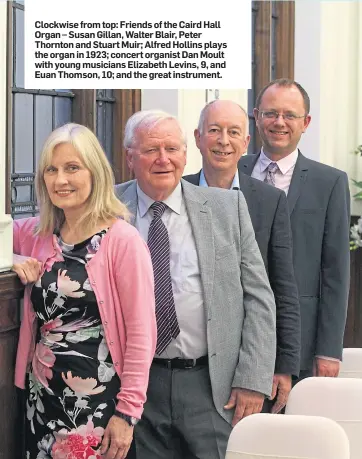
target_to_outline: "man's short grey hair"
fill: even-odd
[[[198,126],[198,131],[202,134],[203,134],[204,124],[208,109],[216,102],[220,101],[222,99],[217,99],[212,101],[205,105],[200,114]],[[241,110],[244,114],[246,119],[245,126],[245,136],[249,135],[249,118],[247,113],[245,109],[240,105],[235,102],[231,101],[229,101],[235,103]]]
[[[176,117],[166,112],[159,110],[143,110],[137,112],[130,117],[127,122],[125,127],[124,142],[124,147],[127,149],[132,147],[134,143],[137,130],[142,129],[146,129],[149,131],[156,125],[161,122],[168,120],[172,120],[176,122],[181,132],[182,140],[185,146],[187,145],[186,134],[183,128],[180,123]]]

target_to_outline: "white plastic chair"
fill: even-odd
[[[350,446],[350,459],[361,459],[362,455],[362,379],[318,377],[311,377],[300,381],[292,390],[289,397],[286,409],[286,415],[297,415],[324,416],[337,422],[345,431],[349,440]]]
[[[229,438],[225,459],[333,459],[350,459],[348,438],[342,428],[335,422],[324,417],[292,416],[269,414],[254,414],[243,419],[234,427]]]
[[[339,377],[344,378],[358,378],[362,379],[362,348],[343,348],[343,358],[340,370]]]

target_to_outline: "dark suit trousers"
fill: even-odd
[[[229,435],[231,431],[231,425],[220,416],[213,403],[208,366],[200,366],[190,369],[170,369],[154,364],[151,367],[147,398],[142,418],[135,428],[135,438],[137,454],[137,459],[224,459]]]

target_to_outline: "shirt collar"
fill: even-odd
[[[168,198],[162,201],[173,211],[178,214],[182,213],[181,212],[182,196],[182,188],[180,182],[175,189]],[[143,192],[137,183],[138,207],[138,212],[142,219],[145,215],[151,206],[155,201]]]
[[[294,167],[298,158],[298,149],[295,149],[294,151],[285,157],[276,162],[278,166],[279,169],[283,175],[287,173],[292,167]],[[263,148],[262,147],[259,159],[261,167],[261,172],[264,172],[272,161],[268,158],[264,152]]]
[[[240,187],[239,174],[237,169],[231,185],[230,189],[238,188],[239,189]],[[201,169],[199,182],[199,186],[202,187],[208,187],[208,185],[204,174],[203,169]]]

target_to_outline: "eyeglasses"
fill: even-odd
[[[293,113],[288,112],[286,113],[279,113],[275,111],[261,111],[257,110],[262,118],[277,120],[281,115],[283,119],[285,119],[289,121],[294,121],[297,119],[306,117],[306,115],[301,115],[299,116]]]

